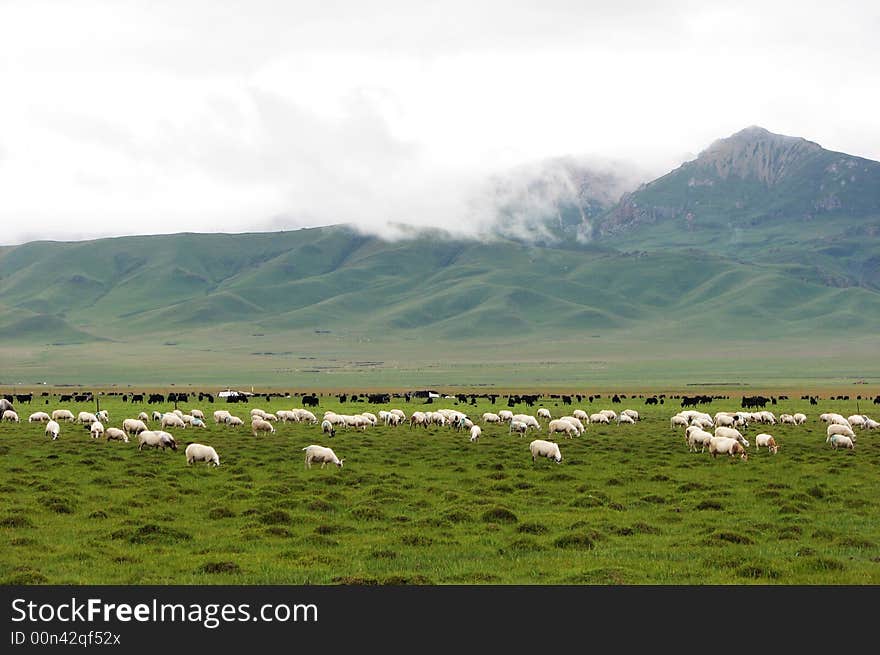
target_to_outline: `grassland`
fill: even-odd
[[[877,584],[880,580],[880,499],[876,493],[880,448],[877,435],[862,431],[855,452],[833,452],[824,442],[824,425],[816,419],[821,411],[856,412],[856,399],[848,401],[824,400],[816,407],[795,399],[770,407],[776,413],[803,410],[809,417],[807,425],[766,427],[782,445],[777,456],[752,451],[747,462],[687,452],[681,433],[670,429],[668,419],[679,407],[675,400],[654,408],[633,397],[627,404],[643,414],[637,426],[589,426],[583,437],[561,441],[564,463],[531,462],[526,439],[488,425],[477,444],[456,431],[376,427],[365,432],[341,431],[331,440],[322,437],[317,426],[279,424],[277,434],[260,437],[212,424],[202,431],[175,431],[180,442],[194,440],[215,446],[221,455],[221,467],[187,466],[183,452],[138,451],[134,443],[92,441],[80,426],[63,424],[59,441],[46,439],[41,425],[0,423],[0,583],[48,584],[486,584]],[[344,468],[304,469],[301,449],[312,442],[330,445],[345,462]],[[209,417],[213,408],[229,408],[243,417],[254,405],[270,410],[300,406],[298,397],[238,405],[196,403]],[[171,409],[171,405],[134,407],[108,396],[101,400],[115,425],[140,410]],[[335,409],[349,413],[384,408],[323,396],[319,410]],[[20,414],[61,406],[55,400],[19,406]],[[739,408],[733,398],[702,406],[708,412]],[[475,417],[494,407],[484,400],[477,406],[458,406]],[[612,406],[605,398],[581,405],[589,411]],[[544,405],[557,416],[564,408],[549,399]],[[858,409],[869,414],[877,407],[862,400]],[[75,412],[95,406],[64,404]],[[393,404],[410,413],[417,405]],[[453,399],[434,406],[456,406]]]

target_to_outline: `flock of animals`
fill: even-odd
[[[50,413],[42,411],[31,413],[27,422],[45,423],[45,434],[55,440],[61,436],[61,422],[76,423],[87,428],[92,438],[127,442],[136,437],[139,451],[145,448],[178,449],[177,439],[165,429],[206,428],[206,417],[202,411],[195,408],[186,413],[178,409],[168,412],[140,412],[137,417],[123,419],[121,428],[105,426],[111,419],[106,409],[93,413],[83,411],[76,415],[66,409],[56,409]],[[483,428],[463,412],[456,410],[414,411],[409,417],[400,409],[348,414],[326,411],[321,419],[309,410],[300,408],[270,413],[254,407],[250,412],[250,428],[254,438],[262,433],[275,434],[275,424],[290,422],[320,425],[321,434],[331,439],[339,428],[365,430],[380,423],[394,427],[408,422],[410,429],[438,426],[467,431],[470,442],[478,442]],[[691,452],[708,452],[714,457],[720,454],[747,459],[750,443],[741,432],[751,425],[805,425],[807,418],[803,413],[774,415],[771,411],[718,412],[713,416],[697,410],[683,410],[670,418],[670,428],[684,428],[686,444]],[[510,409],[483,413],[479,419],[483,425],[507,425],[508,433],[527,434],[530,430],[543,431],[542,420],[546,422],[547,438],[530,441],[529,448],[533,462],[542,457],[561,464],[562,458],[559,444],[550,440],[556,435],[573,438],[584,434],[586,424],[602,424],[633,425],[641,419],[637,410],[626,409],[618,413],[608,408],[591,414],[577,408],[568,415],[554,418],[549,410],[542,407],[534,415],[513,413]],[[880,423],[865,415],[844,416],[834,413],[824,413],[818,419],[826,423],[826,442],[834,449],[854,449],[856,438],[855,429],[878,429]],[[306,469],[315,463],[343,466],[343,461],[329,447],[313,444],[304,448]],[[187,463],[204,462],[214,466],[220,466],[219,453],[209,445],[192,442],[185,449]],[[212,416],[214,423],[234,428],[244,426],[246,421],[227,410],[215,410]],[[776,454],[780,446],[772,434],[762,432],[754,435],[754,449],[767,448],[769,453]],[[0,420],[11,422],[22,421],[10,401],[0,398]],[[156,422],[159,429],[150,429],[149,422]]]

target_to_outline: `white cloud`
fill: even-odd
[[[235,231],[345,222],[379,230],[390,224],[443,226],[455,234],[484,232],[499,204],[486,196],[487,181],[502,172],[561,156],[635,161],[646,171],[662,173],[715,140],[751,124],[812,139],[829,148],[880,160],[880,129],[875,116],[880,97],[876,79],[880,6],[873,2],[655,2],[501,1],[402,2],[62,2],[12,1],[0,5],[0,127],[1,242],[111,234],[214,230]],[[547,198],[520,194],[523,206],[540,208]]]

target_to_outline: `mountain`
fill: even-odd
[[[775,353],[795,342],[800,350],[784,364],[842,341],[855,344],[854,362],[868,361],[877,346],[876,327],[880,314],[879,163],[828,151],[808,141],[749,128],[707,147],[695,160],[629,193],[622,192],[630,179],[614,170],[598,171],[563,158],[495,181],[496,205],[505,211],[499,236],[484,241],[458,240],[427,232],[391,243],[344,226],[250,234],[186,234],[123,237],[71,243],[44,241],[0,248],[0,350],[4,369],[48,376],[64,368],[72,379],[83,370],[116,380],[130,368],[155,367],[155,380],[169,367],[180,377],[210,364],[215,372],[233,376],[245,369],[259,380],[268,366],[276,377],[321,354],[323,370],[333,370],[347,356],[352,372],[371,370],[372,360],[419,360],[418,370],[443,368],[455,357],[569,362],[575,375],[603,369],[602,356],[655,359],[662,375],[669,352],[712,359],[742,343],[765,344]]]
[[[628,248],[693,247],[746,261],[804,265],[829,285],[880,288],[880,261],[875,247],[880,230],[880,162],[828,150],[806,139],[781,135],[753,126],[712,144],[695,159],[623,196],[617,204],[596,221],[596,236],[609,243],[626,243]]]

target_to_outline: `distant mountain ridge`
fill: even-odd
[[[498,237],[484,242],[424,233],[393,243],[341,226],[269,233],[138,236],[69,243],[43,241],[0,249],[0,341],[35,345],[164,339],[196,332],[209,342],[214,329],[244,338],[254,332],[284,334],[302,330],[355,330],[368,337],[420,339],[438,343],[529,335],[535,340],[602,332],[663,331],[672,339],[784,338],[789,335],[817,339],[840,334],[874,334],[880,311],[880,163],[826,150],[814,143],[752,127],[710,145],[696,159],[614,201],[628,179],[617,170],[593,170],[574,160],[560,159],[497,181],[499,204],[509,220]]]

